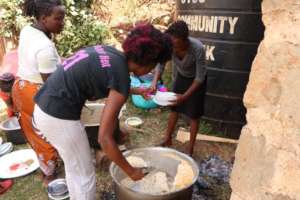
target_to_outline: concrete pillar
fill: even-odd
[[[247,125],[243,128],[236,154],[236,159],[231,177],[230,183],[233,190],[231,200],[300,200],[300,0],[263,0],[262,5],[263,21],[266,27],[264,40],[260,44],[257,55],[253,63],[250,78],[244,98],[244,103],[247,108]]]

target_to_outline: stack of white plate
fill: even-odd
[[[0,156],[4,155],[11,152],[13,149],[13,144],[10,142],[6,142],[8,143],[4,143],[0,145]]]
[[[172,101],[176,100],[177,96],[176,98],[176,93],[170,92],[163,92],[157,91],[153,98],[153,101],[157,104],[163,106],[167,106],[172,104]]]
[[[65,179],[57,179],[49,183],[47,188],[48,192],[48,197],[53,200],[61,200],[69,198],[69,195],[67,185]]]

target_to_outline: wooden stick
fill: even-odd
[[[237,144],[238,142],[238,140],[224,138],[220,137],[205,135],[201,134],[197,134],[196,140],[210,141],[215,142],[230,143]],[[185,130],[182,128],[181,127],[178,131],[176,138],[176,140],[177,140],[183,143],[188,142],[190,139],[190,133]]]

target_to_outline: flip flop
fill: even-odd
[[[6,191],[10,189],[13,184],[13,181],[10,179],[6,179],[8,180],[0,181],[0,195],[5,193]]]

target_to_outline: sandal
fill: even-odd
[[[10,179],[6,179],[8,180],[0,181],[0,195],[5,193],[8,189],[10,189],[13,184],[13,181]]]

